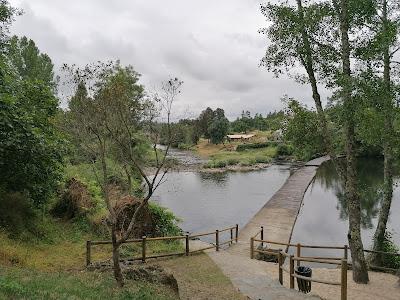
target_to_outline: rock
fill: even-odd
[[[178,285],[177,281],[173,275],[173,274],[166,272],[161,266],[157,265],[147,265],[145,266],[139,266],[127,268],[123,270],[124,275],[127,280],[139,280],[148,282],[153,283],[158,283],[166,285],[170,287],[178,294]]]
[[[261,260],[268,262],[272,262],[277,263],[278,261],[278,260],[277,256],[269,254],[263,253],[257,253],[255,256],[256,259]],[[272,249],[268,248],[266,244],[265,243],[262,247],[261,243],[257,248],[257,250],[262,250],[266,251],[267,250],[273,252],[279,252],[279,250]]]

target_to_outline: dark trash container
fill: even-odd
[[[297,278],[297,283],[299,290],[305,293],[309,293],[311,290],[311,281],[308,281],[303,279]],[[298,276],[299,275],[306,277],[311,277],[312,273],[312,271],[310,267],[304,266],[299,266],[295,268],[295,272]]]

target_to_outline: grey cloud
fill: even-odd
[[[29,1],[13,0],[14,4],[25,9],[25,14],[17,19],[13,28],[14,33],[27,36],[35,40],[42,51],[47,52],[58,67],[65,63],[75,63],[81,65],[99,60],[111,60],[120,59],[123,64],[132,64],[142,76],[141,81],[150,90],[159,85],[170,76],[177,76],[184,81],[183,91],[177,105],[177,115],[185,115],[189,109],[194,116],[207,106],[224,108],[229,118],[235,118],[243,110],[265,113],[282,108],[281,97],[286,94],[310,103],[311,93],[308,86],[302,86],[285,77],[276,80],[266,69],[257,67],[267,45],[265,37],[257,32],[259,28],[265,27],[266,23],[259,10],[259,1],[225,0],[182,1],[176,0],[163,1],[125,0],[114,1],[104,0],[39,0]]]

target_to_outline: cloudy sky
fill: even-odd
[[[100,60],[120,59],[123,64],[131,64],[142,76],[141,81],[150,90],[157,88],[163,80],[176,76],[183,80],[184,84],[180,98],[176,104],[177,114],[186,117],[195,116],[207,106],[224,108],[229,119],[235,118],[243,110],[264,113],[282,108],[281,98],[285,93],[311,105],[311,94],[308,86],[299,85],[289,78],[276,79],[264,68],[258,66],[268,42],[264,36],[258,33],[258,29],[266,26],[266,22],[260,12],[258,0],[116,0],[15,0],[9,2],[24,10],[24,15],[19,17],[12,27],[13,33],[27,36],[33,39],[41,50],[49,54],[58,69],[62,63],[74,63],[80,65]]]

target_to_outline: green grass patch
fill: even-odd
[[[211,156],[211,160],[203,166],[206,168],[219,168],[227,166],[237,165],[239,164],[243,166],[251,166],[260,163],[267,163],[271,162],[273,158],[277,155],[277,147],[266,147],[268,148],[251,149],[247,149],[239,152],[235,151],[221,151]]]
[[[126,281],[125,287],[121,289],[116,286],[115,280],[110,272],[75,272],[71,273],[61,272],[48,273],[35,270],[28,270],[17,268],[4,268],[0,270],[0,298],[3,299],[139,299],[143,300],[162,299],[176,299],[177,297],[172,290],[164,286],[135,281]]]

